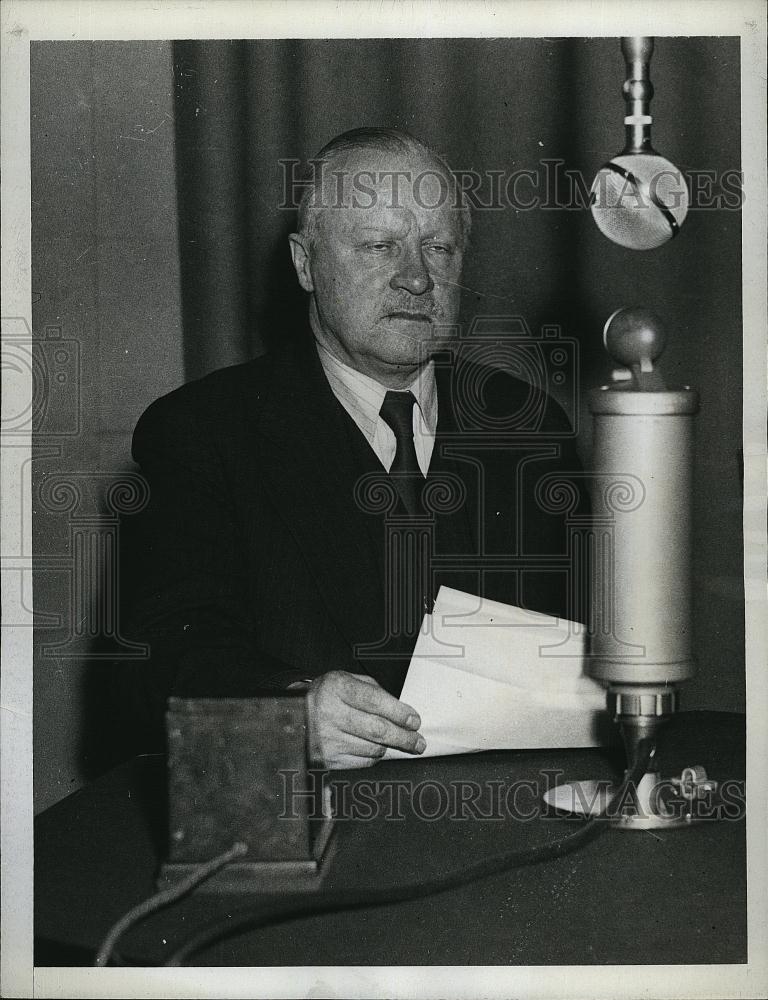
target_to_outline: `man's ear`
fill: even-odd
[[[309,242],[305,236],[297,233],[290,233],[289,239],[292,261],[301,287],[308,292],[314,292],[314,286],[311,274]]]

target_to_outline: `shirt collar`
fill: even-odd
[[[316,340],[320,361],[333,392],[340,401],[354,407],[359,424],[369,437],[373,436],[385,395],[390,390],[374,379],[350,367],[331,354],[325,346]],[[429,433],[435,435],[437,422],[437,395],[434,362],[430,362],[420,370],[412,383],[407,388],[413,393]]]
[[[427,365],[420,369],[414,381],[409,388],[414,395],[421,411],[424,422],[430,434],[435,435],[437,424],[437,393],[434,361],[430,360]]]

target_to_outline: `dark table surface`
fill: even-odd
[[[672,830],[622,831],[611,827],[595,841],[568,856],[495,875],[428,898],[386,906],[298,918],[239,934],[197,955],[194,965],[490,965],[735,963],[747,961],[745,825],[743,819],[722,818]],[[539,788],[569,780],[620,777],[621,756],[615,750],[512,751],[382,763],[369,770],[334,774],[335,782],[376,781],[380,808],[373,818],[337,822],[334,852],[319,894],[341,889],[391,886],[452,871],[484,857],[559,839],[578,823],[538,808],[532,791],[521,786],[518,804],[536,814],[526,821],[490,809],[486,793],[499,781],[503,796],[513,782],[537,782]],[[35,928],[37,965],[87,965],[114,920],[155,891],[154,880],[165,849],[165,762],[163,757],[139,757],[121,766],[42,813],[35,824]],[[702,712],[677,715],[661,736],[658,757],[662,776],[678,775],[683,766],[700,764],[718,781],[744,782],[744,718],[735,714]],[[160,964],[171,950],[204,925],[258,904],[266,913],[280,902],[271,896],[207,896],[195,894],[132,929],[118,945],[121,959],[141,964]],[[401,798],[403,819],[386,818],[394,782],[439,782],[451,798],[472,780],[483,789],[475,818],[451,818],[449,811],[431,822],[421,816],[407,793]],[[422,810],[436,809],[437,799],[424,792]]]

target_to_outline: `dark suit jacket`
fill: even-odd
[[[283,689],[290,681],[337,669],[369,673],[398,695],[416,636],[402,634],[386,644],[386,560],[389,523],[385,513],[373,511],[360,476],[387,479],[370,446],[332,394],[308,330],[274,354],[218,371],[152,403],[137,425],[132,452],[150,486],[148,508],[126,521],[124,532],[129,636],[151,645],[151,658],[140,671],[157,713],[166,695],[247,696]],[[510,376],[469,363],[437,361],[438,428],[430,471],[440,512],[435,514],[433,592],[443,583],[536,610],[575,618],[582,616],[570,600],[567,527],[563,505],[552,504],[540,489],[543,476],[567,477],[580,467],[564,412],[546,394]]]

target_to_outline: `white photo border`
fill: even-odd
[[[2,629],[2,889],[0,995],[23,997],[289,997],[328,995],[355,997],[579,997],[746,998],[768,995],[767,773],[768,749],[768,605],[766,597],[766,203],[766,9],[759,0],[648,0],[642,3],[574,0],[250,0],[7,0],[2,7],[2,317],[24,317],[31,332],[29,68],[30,41],[89,39],[383,37],[542,37],[556,25],[558,37],[644,35],[739,36],[741,40],[741,125],[744,186],[749,211],[743,212],[744,444],[744,510],[748,748],[747,758],[749,875],[748,892],[749,961],[746,965],[495,967],[316,967],[240,969],[32,969],[32,623],[12,587],[2,590],[4,614],[17,624]],[[30,440],[16,436],[2,446],[2,557],[31,558],[31,519],[21,514],[29,498]],[[12,394],[3,394],[3,413],[18,413],[32,395],[31,376],[26,385],[15,377]]]

